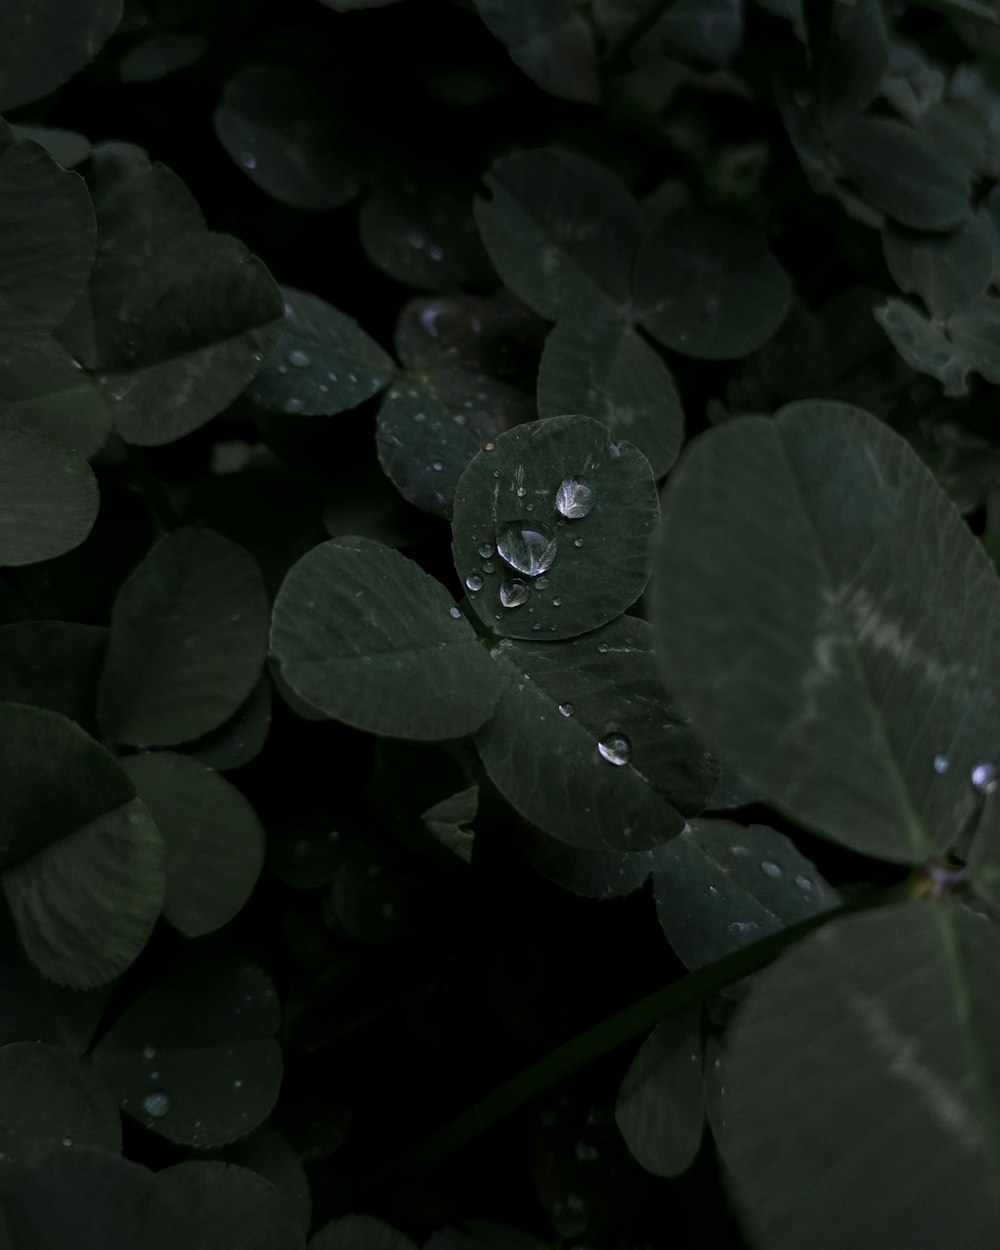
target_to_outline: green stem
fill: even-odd
[[[144,452],[139,448],[122,440],[131,468],[142,493],[163,531],[169,531],[177,528],[180,522],[176,512],[160,480],[154,472]]]
[[[614,70],[622,66],[627,60],[632,51],[674,4],[677,0],[652,0],[648,8],[618,40],[608,48],[604,58],[608,70]]]
[[[590,1028],[522,1070],[420,1142],[360,1179],[360,1190],[383,1189],[404,1178],[432,1170],[497,1123],[588,1064],[652,1029],[667,1016],[699,1003],[709,995],[729,987],[769,964],[777,955],[815,929],[843,915],[915,899],[923,875],[918,871],[899,883],[810,918],[734,952],[653,993]]]

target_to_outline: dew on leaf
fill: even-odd
[[[558,705],[558,709],[561,715],[565,717],[570,717],[574,715],[575,707],[572,703],[566,702]]]
[[[631,741],[623,734],[615,732],[605,735],[597,744],[600,755],[608,762],[617,766],[623,766],[629,762],[631,755]]]
[[[728,927],[730,932],[736,935],[743,936],[749,936],[759,931],[759,924],[752,921],[732,921]]]
[[[287,359],[289,364],[297,368],[307,368],[311,366],[312,361],[308,353],[303,350],[296,348],[292,348],[287,354]]]
[[[252,170],[256,168],[257,162],[255,156],[250,152],[245,152],[241,155],[240,162],[245,169]]]
[[[761,863],[761,869],[765,875],[775,879],[780,878],[783,874],[782,868],[776,863],[772,861],[766,860]]]
[[[449,610],[450,616],[455,619],[459,619],[462,615],[461,610],[459,607],[453,605]]]
[[[302,399],[295,396],[291,396],[286,399],[282,405],[282,410],[287,413],[296,413],[301,412],[304,406]]]
[[[170,1100],[167,1094],[161,1091],[157,1091],[146,1095],[142,1102],[143,1110],[149,1115],[156,1118],[162,1118],[170,1111]]]
[[[940,775],[946,774],[950,767],[950,758],[946,755],[940,753],[934,756],[933,765],[935,772]]]
[[[548,570],[556,559],[557,547],[555,536],[547,526],[518,518],[499,527],[497,534],[497,552],[512,568],[531,577],[536,577]]]
[[[482,559],[487,559],[493,555],[493,547],[489,544],[482,544],[479,548],[479,554]]]
[[[584,545],[584,541],[582,537],[579,537],[574,540],[574,545],[576,548],[580,548]]]
[[[473,575],[466,579],[466,586],[469,591],[473,592],[477,592],[482,589],[483,583],[483,579],[478,575]]]
[[[552,606],[557,607],[561,606],[562,602],[561,597],[554,597],[552,600]]]
[[[598,652],[602,653],[607,653],[609,650],[609,644],[605,642],[600,642],[597,647]]]
[[[529,586],[523,580],[514,578],[501,584],[499,592],[500,602],[502,607],[510,609],[523,605],[528,599],[530,592]]]
[[[595,501],[595,493],[592,487],[578,477],[568,477],[562,482],[556,491],[555,505],[558,512],[568,519],[582,519],[591,512]]]
[[[795,877],[795,883],[798,888],[807,893],[813,891],[813,883],[811,879],[803,874],[800,874]]]
[[[997,788],[997,766],[993,762],[984,761],[975,765],[971,771],[971,781],[974,788],[981,794],[990,794]]]

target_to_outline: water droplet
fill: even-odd
[[[256,168],[257,162],[255,156],[250,152],[248,151],[243,153],[240,158],[240,162],[245,169],[252,170]]]
[[[142,1054],[148,1060],[154,1058],[157,1053],[155,1047],[149,1044],[144,1047]]]
[[[512,579],[502,583],[499,592],[500,602],[502,607],[510,609],[520,606],[526,602],[530,593],[530,587],[520,579]]]
[[[142,1102],[142,1107],[147,1114],[156,1118],[160,1118],[166,1115],[170,1109],[170,1100],[166,1093],[158,1091],[146,1095]]]
[[[731,845],[730,850],[731,854],[738,856],[744,856],[750,853],[747,847],[740,845]]]
[[[243,1080],[239,1078],[235,1078],[232,1083],[233,1089],[236,1090],[240,1089],[243,1085]]]
[[[286,364],[278,364],[277,369],[278,373],[283,376],[287,375],[288,371],[288,368]]]
[[[160,1071],[150,1071],[148,1075],[149,1080],[155,1083],[159,1081],[161,1077]]]
[[[312,361],[308,353],[298,348],[294,348],[288,351],[287,356],[288,363],[297,368],[307,368],[311,366]]]
[[[492,452],[495,448],[495,443],[491,442],[486,442],[483,446],[483,451],[487,453]],[[499,476],[498,472],[496,475]]]
[[[946,774],[950,767],[950,760],[947,755],[941,754],[934,755],[933,764],[935,772],[940,775]]]
[[[428,257],[433,261],[441,261],[443,258],[443,250],[438,244],[432,244],[428,249]]]
[[[561,597],[554,597],[552,600],[552,606],[556,607],[560,607],[562,603]]]
[[[479,555],[481,558],[486,559],[493,555],[493,547],[489,544],[482,544],[478,550]]]
[[[548,585],[548,579],[543,576],[537,579],[535,583],[536,589],[545,589]]]
[[[588,484],[578,477],[569,477],[564,480],[557,489],[555,500],[556,509],[563,516],[569,519],[580,519],[587,516],[593,508],[595,500],[595,492]]]
[[[518,486],[516,489],[516,494],[518,498],[522,498],[527,494],[526,488],[522,486]]]
[[[728,927],[730,932],[739,936],[749,936],[759,931],[759,926],[756,922],[748,921],[732,921]]]
[[[409,244],[417,249],[421,249],[425,247],[426,243],[426,237],[421,233],[414,231],[409,234],[408,239]]]
[[[73,1144],[72,1138],[67,1136],[62,1139],[62,1145],[65,1147],[71,1147]]]
[[[558,705],[558,709],[561,715],[565,717],[572,717],[575,711],[575,707],[572,703],[566,702],[568,703],[562,703]]]
[[[577,1159],[581,1162],[593,1162],[598,1158],[599,1152],[597,1147],[589,1143],[583,1142],[578,1142],[576,1148],[575,1152]]]
[[[971,781],[974,788],[982,794],[992,793],[997,788],[997,766],[993,762],[984,761],[975,765],[971,772]]]
[[[443,463],[440,461],[436,461],[432,463],[432,469],[437,472],[443,471]]]
[[[541,622],[535,622],[532,626],[532,631],[539,631],[541,628]]]
[[[584,544],[584,539],[579,537],[574,540],[574,546],[577,548],[581,548]]]
[[[450,616],[455,619],[459,619],[462,615],[461,610],[459,607],[453,605],[449,610]]]
[[[761,869],[765,875],[775,879],[779,878],[784,874],[782,869],[776,862],[764,860],[761,864]]]
[[[500,527],[497,534],[497,552],[512,568],[531,577],[536,577],[548,570],[556,559],[557,547],[555,536],[547,526],[525,520],[514,520]]]
[[[304,405],[302,399],[296,396],[291,396],[286,399],[282,405],[282,410],[287,413],[297,413],[302,411]]]
[[[813,891],[813,883],[811,879],[804,875],[800,874],[795,877],[795,883],[798,888],[807,893]]]
[[[717,886],[711,885],[708,888],[709,894],[713,896],[719,896],[720,891]]]
[[[607,653],[609,650],[609,644],[605,642],[598,643],[597,649],[599,653]]]
[[[484,573],[491,574],[494,572],[494,564],[490,561],[485,561],[482,566],[482,570]]]
[[[473,575],[466,579],[466,586],[469,591],[473,592],[477,592],[482,589],[483,583],[483,579],[477,575]]]
[[[605,760],[616,766],[623,766],[629,762],[631,754],[631,742],[625,735],[615,732],[605,735],[598,743],[598,751]]]

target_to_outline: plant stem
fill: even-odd
[[[131,467],[141,491],[154,515],[164,531],[168,531],[178,528],[179,519],[161,481],[153,471],[143,450],[122,440]]]
[[[814,930],[845,914],[916,899],[923,874],[917,870],[901,882],[810,918],[734,952],[662,988],[604,1020],[534,1062],[415,1145],[359,1179],[361,1190],[384,1189],[403,1179],[432,1170],[497,1123],[588,1064],[652,1029],[666,1017],[698,1003],[709,995],[732,985],[769,964],[776,956]]]

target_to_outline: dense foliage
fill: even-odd
[[[1000,555],[1000,7],[988,0],[152,0],[6,0],[0,8],[0,1186],[0,1246],[14,1250],[658,1250],[662,1248],[996,1250],[1000,1223],[1000,590],[991,557]]]

